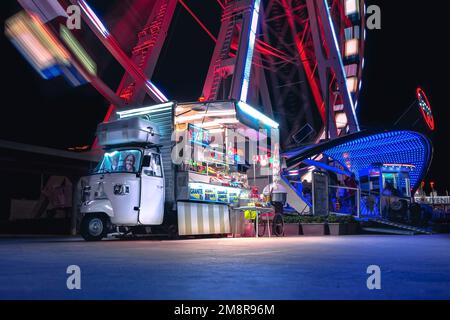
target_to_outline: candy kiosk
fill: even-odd
[[[264,186],[277,181],[280,169],[278,135],[278,125],[255,109],[244,104],[231,101],[207,103],[178,104],[175,113],[176,145],[183,145],[182,150],[174,148],[176,153],[182,154],[180,162],[176,167],[176,192],[178,201],[184,201],[190,203],[201,203],[224,204],[229,205],[229,213],[230,233],[236,236],[256,236],[265,233],[272,234],[268,228],[268,223],[273,220],[275,211],[269,197],[264,197],[262,193]],[[265,224],[260,229],[258,227],[264,220]],[[227,216],[222,218],[227,221]],[[259,223],[260,216],[263,220]]]

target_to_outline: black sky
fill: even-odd
[[[447,151],[450,134],[449,113],[450,75],[450,26],[448,22],[450,2],[439,0],[419,1],[373,0],[368,4],[378,4],[382,11],[382,29],[368,32],[363,90],[359,105],[359,118],[363,127],[386,127],[393,123],[413,101],[416,87],[421,86],[427,92],[435,114],[437,130],[432,136],[435,152],[432,167],[426,181],[434,180],[442,193],[448,186],[449,177],[447,168],[450,159]],[[102,120],[109,104],[89,85],[72,88],[61,78],[44,81],[26,62],[4,36],[3,28],[5,19],[21,9],[15,0],[8,0],[1,3],[2,28],[1,32],[2,94],[0,132],[0,139],[10,140],[59,148],[92,143],[97,123]],[[180,101],[198,99],[208,66],[214,44],[184,10],[177,10],[174,23],[169,34],[169,42],[164,48],[153,80],[171,97]],[[215,1],[191,0],[186,1],[216,35],[219,27],[219,8]],[[101,57],[101,73],[113,85],[117,85],[123,70],[109,57]],[[91,0],[90,4],[102,14],[109,10],[113,1]]]

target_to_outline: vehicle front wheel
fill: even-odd
[[[178,228],[175,224],[172,224],[167,227],[168,238],[172,240],[176,240],[179,239]]]
[[[107,232],[107,226],[106,219],[102,216],[98,214],[87,214],[83,219],[81,225],[81,236],[87,241],[99,241],[106,236]]]

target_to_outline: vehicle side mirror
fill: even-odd
[[[151,156],[149,155],[145,155],[143,159],[143,163],[142,165],[145,169],[145,167],[149,167],[151,163]]]

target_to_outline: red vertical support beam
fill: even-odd
[[[315,23],[315,21],[310,21],[315,18],[315,16],[311,17],[311,12],[308,6],[308,13],[310,20],[303,32],[303,36],[302,40],[297,33],[297,29],[292,7],[288,2],[288,0],[282,0],[281,2],[286,15],[289,26],[291,30],[293,39],[294,39],[299,56],[305,71],[306,76],[310,84],[313,97],[317,107],[323,123],[326,124],[327,120],[325,102],[326,97],[324,97],[326,90],[326,81],[321,82],[320,88],[310,64],[310,59],[304,46],[304,40],[306,39],[306,35],[309,30],[314,33],[311,24]],[[314,41],[314,49],[317,62],[317,66],[319,74],[326,71],[322,49],[320,45],[315,44],[319,42]],[[319,79],[323,79],[320,76]]]
[[[145,26],[144,30],[150,29],[151,34],[149,40],[138,40],[138,47],[142,45],[147,46],[147,52],[144,57],[141,56],[144,62],[140,68],[148,79],[152,79],[160,54],[166,39],[173,17],[177,4],[177,0],[158,0],[154,7],[154,9]],[[141,85],[136,87],[130,102],[133,105],[139,105],[144,102],[145,92]],[[158,30],[153,32],[152,29]],[[140,59],[137,56],[136,59]]]
[[[80,5],[82,9],[82,16],[86,23],[99,39],[102,43],[122,66],[135,80],[138,85],[143,85],[145,90],[155,101],[164,102],[169,101],[150,81],[144,74],[124,52],[120,47],[118,43],[114,38],[101,23],[84,0],[71,0],[72,3]]]
[[[315,77],[313,69],[311,67],[308,55],[303,43],[303,39],[299,39],[299,37],[295,37],[296,46],[298,51],[307,77],[311,87],[312,94],[322,120],[325,124],[326,121],[325,110],[325,105],[320,88]],[[309,27],[306,25],[304,33],[308,32]]]
[[[317,3],[323,0],[306,0],[311,32],[314,47],[314,51],[317,63],[317,70],[322,94],[323,106],[323,113],[325,128],[326,138],[337,138],[338,133],[334,119],[330,115],[330,110],[334,107],[331,103],[330,76],[330,72],[328,60],[329,60],[329,50],[326,41],[322,38],[322,34],[320,26],[321,21],[318,16]]]

